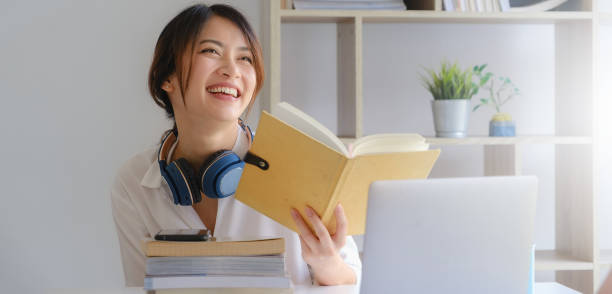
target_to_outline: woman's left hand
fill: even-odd
[[[339,253],[340,249],[345,246],[347,229],[348,223],[342,207],[339,203],[334,211],[336,219],[336,233],[331,235],[315,211],[310,207],[305,208],[306,214],[313,228],[314,234],[309,228],[301,214],[294,207],[290,212],[298,228],[302,251],[302,255],[306,263],[309,264],[313,272],[315,280],[321,285],[355,284],[356,280],[355,272],[343,261]]]

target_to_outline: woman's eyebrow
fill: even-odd
[[[221,47],[224,47],[223,43],[220,42],[216,40],[208,39],[204,39],[206,40],[202,40],[198,43],[200,44],[207,43],[205,42],[210,42],[215,44]]]
[[[199,44],[202,44],[208,42],[213,43],[217,45],[222,48],[224,47],[223,43],[219,41],[211,39],[204,39],[199,42]],[[244,46],[237,48],[242,51],[250,51],[250,49],[248,47]]]

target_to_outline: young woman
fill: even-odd
[[[141,152],[126,162],[119,170],[111,192],[113,215],[117,228],[126,282],[128,286],[143,286],[145,259],[140,240],[153,237],[160,229],[210,229],[216,237],[246,238],[256,236],[278,236],[286,239],[286,268],[294,284],[314,284],[326,285],[358,283],[361,273],[361,265],[356,246],[352,238],[346,236],[347,222],[341,206],[336,207],[337,232],[331,235],[311,208],[305,208],[308,220],[313,224],[314,232],[309,229],[302,215],[294,209],[290,211],[300,231],[299,235],[231,197],[208,195],[201,191],[198,181],[220,150],[230,150],[242,159],[247,154],[251,139],[249,129],[241,124],[240,117],[244,112],[248,113],[263,82],[264,76],[261,48],[256,37],[244,16],[230,6],[200,4],[186,8],[166,25],[158,39],[149,75],[149,90],[155,102],[166,111],[169,118],[175,120],[174,128],[164,135],[160,146]]]

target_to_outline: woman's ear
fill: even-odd
[[[174,87],[171,82],[169,78],[168,80],[164,81],[162,84],[161,88],[168,93],[172,92],[174,89]]]

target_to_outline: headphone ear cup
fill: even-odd
[[[180,180],[181,184],[189,188],[183,190],[187,193],[183,193],[183,199],[184,205],[192,205],[201,201],[200,190],[198,184],[198,176],[196,175],[194,170],[187,160],[183,158],[179,158],[173,162],[177,167],[180,170],[182,178],[178,180]]]
[[[177,190],[177,186],[175,183],[175,176],[174,178],[173,174],[177,173],[169,166],[164,163],[163,164],[160,160],[160,171],[163,178],[166,182],[172,194],[174,203],[175,205],[181,203],[181,197],[179,191]]]
[[[233,195],[235,191],[242,172],[244,164],[238,155],[231,151],[227,150],[220,150],[211,155],[203,165],[200,170],[201,184],[201,189],[207,197],[214,198],[224,198]]]

